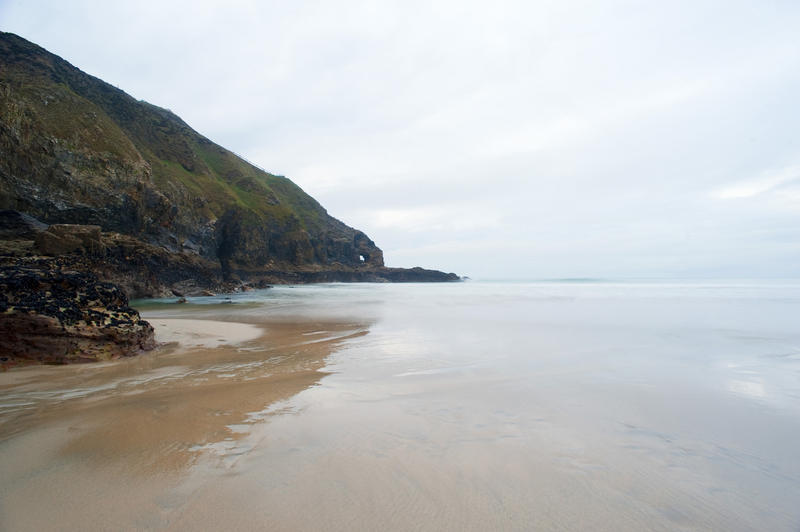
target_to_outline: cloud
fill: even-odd
[[[772,192],[776,192],[780,195],[785,195],[785,197],[796,197],[797,191],[797,185],[800,185],[800,165],[795,165],[775,170],[770,170],[763,173],[754,179],[738,182],[719,189],[714,192],[713,196],[720,199],[739,199],[750,198]],[[780,189],[789,185],[795,185],[785,191]]]
[[[57,2],[9,0],[0,4],[2,27],[35,41],[83,69],[153,103],[172,109],[200,132],[272,172],[290,177],[338,218],[365,231],[384,249],[388,264],[431,266],[484,276],[733,275],[787,275],[800,260],[795,227],[800,227],[796,130],[800,119],[800,49],[797,45],[800,3],[715,0],[633,3],[626,0],[502,1],[387,2],[239,1],[220,6],[213,2]]]
[[[473,231],[477,229],[494,229],[500,226],[499,216],[493,212],[486,212],[486,208],[478,204],[469,204],[465,205],[431,205],[397,209],[382,209],[366,210],[356,216],[364,218],[372,225],[378,228],[383,228],[414,232],[427,232],[431,231],[446,232],[454,232]]]

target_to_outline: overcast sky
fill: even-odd
[[[480,278],[609,277],[800,277],[800,1],[645,1],[339,2],[145,2],[0,0],[0,28],[23,36],[138,98],[172,110],[199,132],[271,172],[291,178],[341,220],[364,231],[384,249],[387,265],[432,267]]]

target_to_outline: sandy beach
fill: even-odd
[[[151,324],[154,328],[156,333],[156,340],[161,343],[177,343],[181,348],[198,347],[212,348],[227,345],[236,345],[255,340],[263,335],[264,331],[256,325],[240,323],[224,322],[211,320],[177,319],[164,318],[151,320]]]
[[[800,438],[796,346],[799,339],[788,306],[800,301],[798,287],[735,287],[476,284],[435,286],[343,285],[284,287],[234,297],[230,305],[212,297],[178,306],[169,301],[145,303],[141,311],[156,329],[161,348],[137,357],[84,365],[20,368],[0,374],[0,531],[196,530],[472,530],[743,531],[766,530],[794,532],[800,522],[796,504],[800,481],[795,442]]]
[[[170,525],[170,516],[192,491],[189,481],[202,456],[222,474],[237,455],[238,440],[252,426],[271,414],[270,407],[317,383],[324,374],[319,369],[339,341],[362,331],[347,324],[328,323],[323,331],[318,324],[271,324],[267,327],[252,324],[200,319],[150,318],[162,347],[139,357],[96,364],[62,367],[30,367],[0,374],[0,501],[0,530],[116,530],[160,528]]]

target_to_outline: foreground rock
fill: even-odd
[[[149,323],[141,319],[137,311],[128,306],[128,300],[124,292],[112,284],[99,281],[90,273],[41,268],[31,263],[31,267],[19,266],[0,266],[0,364],[4,367],[30,363],[60,364],[95,361],[135,355],[155,347],[154,330]]]

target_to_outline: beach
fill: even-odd
[[[800,305],[800,287],[795,285],[717,284],[468,283],[452,285],[327,285],[284,287],[224,298],[197,298],[182,306],[168,300],[137,303],[163,346],[138,357],[93,364],[15,369],[0,375],[0,530],[489,530],[796,530],[800,520],[796,504],[800,489],[796,444],[800,435],[800,338],[790,316]]]
[[[201,456],[210,453],[228,461],[241,433],[236,429],[256,422],[259,411],[314,385],[324,374],[319,370],[336,342],[360,331],[332,322],[324,333],[302,325],[273,323],[267,331],[253,324],[193,319],[157,319],[152,321],[162,346],[156,352],[106,363],[63,367],[31,367],[2,374],[2,456],[2,530],[79,530],[142,529],[169,524],[157,518]]]

